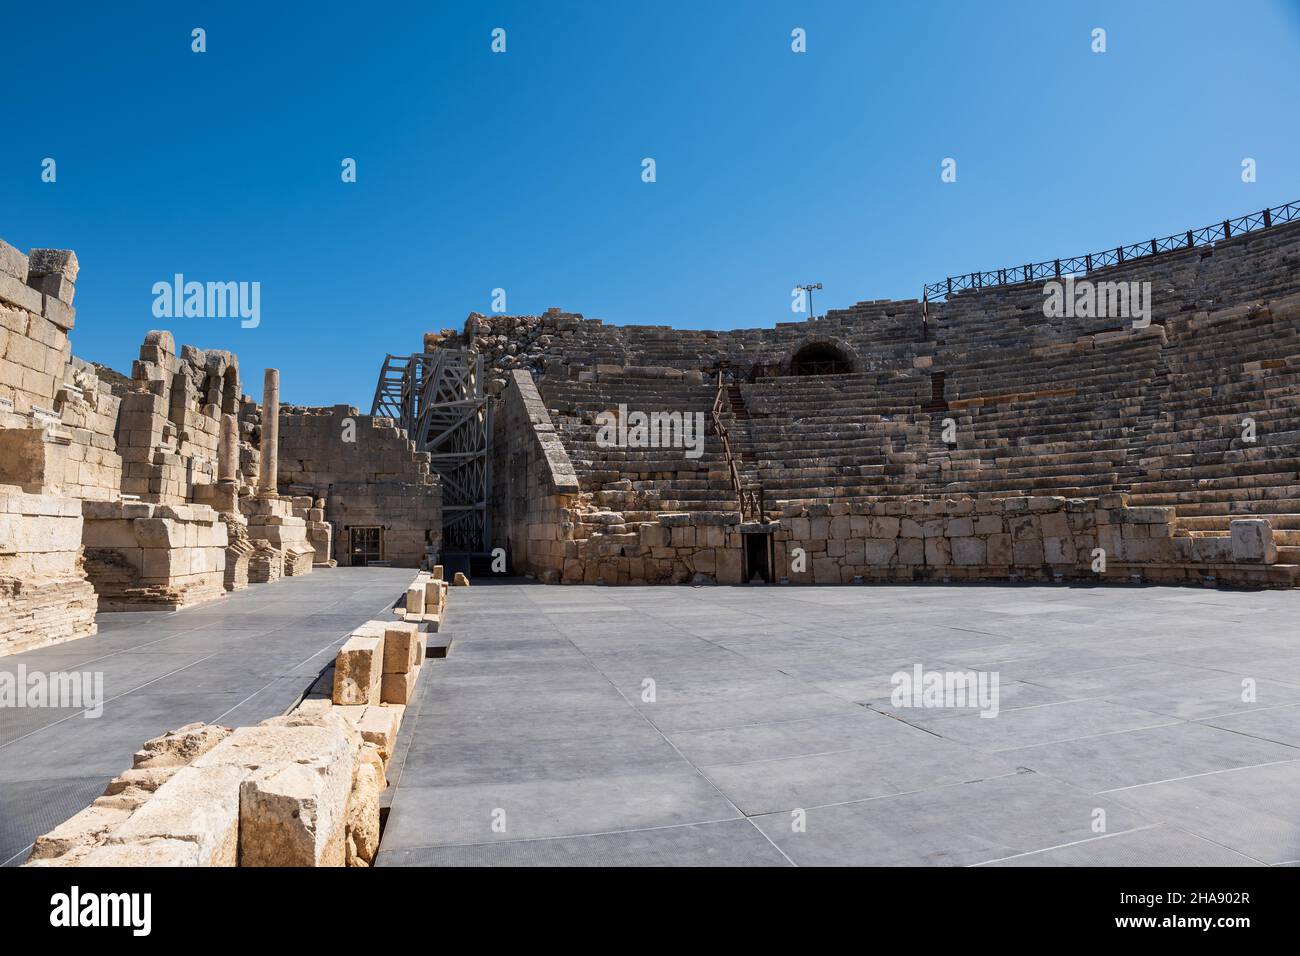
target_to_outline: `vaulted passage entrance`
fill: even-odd
[[[797,351],[791,361],[791,375],[821,375],[846,374],[852,371],[852,363],[848,356],[836,346],[826,343],[813,343],[804,346]]]

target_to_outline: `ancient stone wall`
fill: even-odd
[[[486,355],[495,388],[520,375],[536,380],[548,423],[571,459],[580,483],[579,496],[528,512],[523,488],[544,497],[548,482],[530,457],[535,431],[498,419],[493,510],[500,542],[538,541],[518,565],[554,580],[552,547],[565,555],[557,578],[567,581],[688,580],[697,575],[731,578],[744,537],[731,480],[707,456],[698,461],[598,446],[593,416],[627,405],[650,413],[706,405],[669,377],[724,373],[723,416],[741,485],[762,491],[768,524],[777,523],[775,574],[799,581],[818,578],[783,575],[781,547],[800,508],[878,507],[886,499],[986,501],[1005,497],[1083,502],[1077,513],[1106,513],[1096,504],[1104,495],[1129,494],[1135,514],[1169,513],[1162,539],[1138,542],[1133,520],[1126,535],[1092,531],[1121,573],[1160,580],[1285,584],[1300,578],[1300,418],[1293,399],[1300,377],[1300,223],[1095,271],[1090,281],[1150,283],[1150,325],[1126,315],[1044,316],[1045,283],[988,288],[929,303],[924,329],[920,302],[865,302],[809,321],[721,332],[610,325],[553,309],[540,316],[470,315],[463,330],[426,335],[426,348],[470,346]],[[857,561],[860,535],[811,538],[828,581],[929,576],[996,578],[1067,575],[1074,564],[1053,552],[1058,536],[1041,534],[1045,558],[1036,564],[1001,561],[1002,538],[991,535],[979,542],[954,539],[961,561],[936,553],[914,561],[916,544],[861,545],[867,560]],[[1276,551],[1258,561],[1232,549],[1234,540],[1265,527]],[[834,374],[792,375],[804,348],[836,358]]]
[[[76,315],[72,305],[79,266],[75,253],[59,250],[34,250],[26,256],[0,241],[0,654],[95,633],[95,610],[173,609],[216,598],[249,582],[311,571],[316,559],[314,544],[329,541],[328,525],[310,507],[279,496],[274,482],[254,495],[254,486],[264,470],[262,433],[264,416],[258,402],[241,394],[237,359],[229,352],[181,347],[164,331],[149,332],[128,379],[72,356],[69,336]]]
[[[352,563],[351,546],[352,528],[382,528],[382,560],[397,566],[417,567],[441,552],[442,532],[441,486],[438,477],[430,472],[428,453],[417,452],[413,442],[388,419],[361,415],[356,408],[341,405],[330,408],[284,408],[280,419],[278,484],[283,493],[324,499],[323,520],[333,526],[333,557],[341,566]]]
[[[202,504],[164,504],[141,501],[86,502],[84,536],[86,569],[99,597],[99,610],[116,611],[153,609],[172,610],[221,597],[225,589],[226,549],[229,543],[226,525],[214,509]]]
[[[110,413],[116,404],[84,374],[75,383],[68,333],[74,323],[73,300],[78,269],[75,255],[66,251],[34,250],[27,256],[0,240],[0,655],[95,633],[95,594],[86,577],[82,556],[82,497],[99,497],[114,478],[117,462],[100,437],[106,426],[98,412]]]
[[[495,400],[492,475],[489,504],[492,516],[492,547],[506,549],[511,568],[519,573],[529,573],[547,581],[559,581],[567,552],[571,549],[576,512],[583,510],[577,474],[552,422],[551,417],[528,371],[516,370],[508,374],[508,383]]]
[[[172,335],[164,331],[149,332],[132,369],[133,389],[123,398],[117,439],[124,463],[122,491],[146,501],[181,504],[193,500],[197,486],[217,483],[217,452],[221,415],[238,412],[240,389],[238,363],[232,353],[183,347],[178,354]]]

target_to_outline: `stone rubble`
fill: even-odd
[[[339,650],[334,661],[290,713],[237,729],[194,723],[145,742],[133,757],[133,767],[111,780],[101,798],[36,840],[26,866],[370,866],[375,860],[381,833],[380,803],[403,718],[425,663],[425,634],[414,622],[370,621],[358,628]],[[369,693],[380,686],[397,691],[359,703],[339,674],[354,674]]]

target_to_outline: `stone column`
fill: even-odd
[[[234,482],[237,478],[239,459],[239,452],[238,429],[236,416],[232,414],[226,414],[221,416],[221,426],[218,453],[218,482]]]
[[[260,470],[257,493],[261,496],[277,496],[278,462],[279,375],[278,369],[266,369],[264,376],[264,395],[262,412]]]

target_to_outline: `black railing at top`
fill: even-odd
[[[938,282],[925,284],[924,291],[928,298],[938,300],[957,292],[1056,279],[1066,276],[1090,273],[1095,270],[1162,253],[1208,245],[1242,234],[1300,219],[1300,200],[1166,237],[1107,249],[1095,253],[949,277]]]

